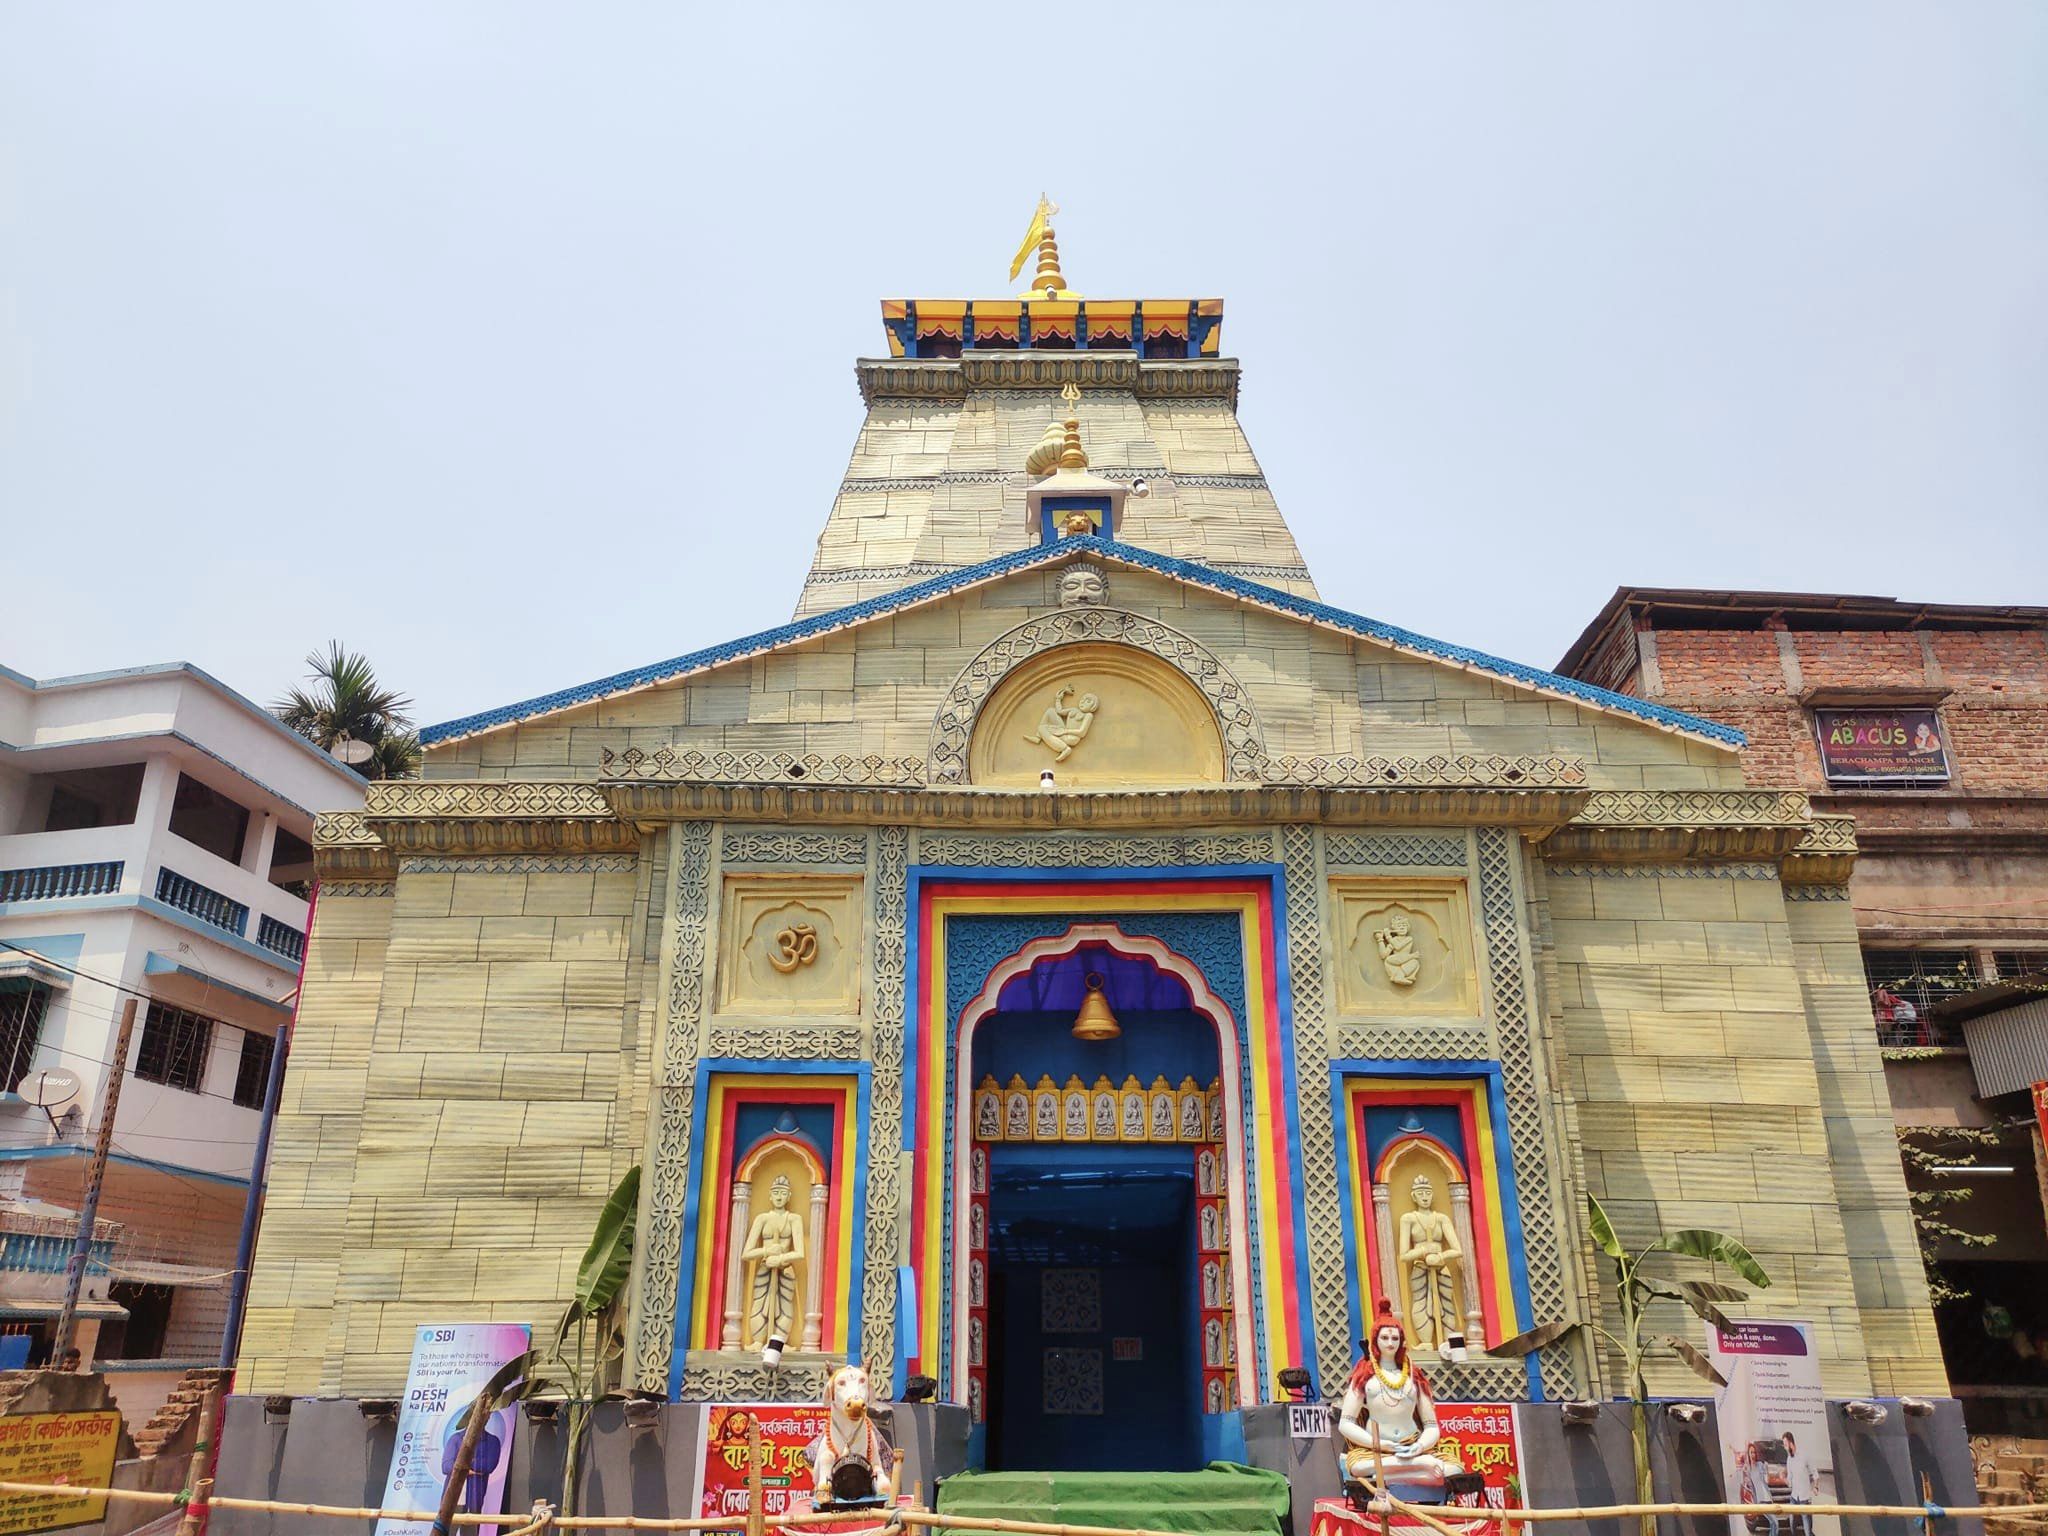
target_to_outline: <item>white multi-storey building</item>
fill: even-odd
[[[29,1334],[32,1358],[47,1350],[124,1004],[137,1007],[77,1339],[89,1360],[206,1361],[216,1354],[278,1028],[289,1019],[305,944],[314,813],[361,806],[364,780],[203,671],[177,664],[37,682],[0,666],[0,1336]]]

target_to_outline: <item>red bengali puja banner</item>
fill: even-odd
[[[762,1480],[765,1514],[774,1516],[809,1507],[813,1486],[807,1448],[825,1431],[830,1409],[821,1404],[784,1404],[706,1405],[699,1445],[697,1507],[699,1518],[734,1517],[736,1530],[748,1511],[748,1428],[758,1424],[764,1453]]]
[[[1518,1438],[1510,1404],[1437,1403],[1436,1412],[1440,1438],[1433,1453],[1447,1460],[1455,1460],[1469,1473],[1478,1473],[1485,1481],[1478,1494],[1464,1496],[1431,1511],[1454,1531],[1476,1535],[1510,1528],[1458,1520],[1457,1508],[1509,1509],[1522,1507]],[[1343,1499],[1316,1500],[1311,1536],[1381,1536],[1381,1518],[1357,1514]],[[1393,1515],[1386,1528],[1396,1531],[1425,1532],[1430,1528],[1409,1517]]]

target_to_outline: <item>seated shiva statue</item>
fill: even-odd
[[[1355,1367],[1339,1409],[1340,1461],[1346,1483],[1376,1483],[1395,1496],[1413,1503],[1442,1503],[1445,1499],[1444,1479],[1463,1470],[1456,1461],[1431,1455],[1441,1435],[1427,1382],[1410,1361],[1406,1331],[1384,1298],[1379,1304],[1367,1356]]]

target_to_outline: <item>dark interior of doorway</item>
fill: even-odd
[[[988,1464],[990,1470],[1193,1470],[1201,1466],[1201,1373],[1195,1350],[1194,1175],[1186,1152],[1171,1148],[1025,1145],[994,1148],[991,1172]]]

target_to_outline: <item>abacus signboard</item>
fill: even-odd
[[[1898,709],[1816,709],[1815,728],[1824,771],[1829,782],[1859,784],[1939,784],[1949,782],[1950,770],[1943,728],[1934,708],[1902,708]]]

